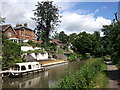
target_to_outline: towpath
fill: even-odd
[[[120,70],[118,70],[116,66],[112,63],[112,59],[111,61],[110,59],[106,61],[107,67],[108,72],[107,70],[108,74],[109,81],[108,88],[119,88],[120,90]]]

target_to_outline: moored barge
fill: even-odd
[[[9,71],[9,75],[7,76],[12,77],[21,77],[25,74],[29,74],[31,72],[35,73],[33,72],[38,71],[36,72],[40,71],[44,71],[45,69],[42,65],[42,63],[40,66],[39,62],[26,62],[22,63],[16,63],[11,67]]]

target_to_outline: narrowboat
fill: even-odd
[[[30,74],[28,73],[33,72],[34,73],[36,71],[40,72],[38,71],[44,71],[45,69],[42,65],[42,63],[40,66],[39,62],[25,62],[23,63],[16,63],[11,67],[9,71],[9,75],[7,76],[12,77],[21,77],[25,74]]]

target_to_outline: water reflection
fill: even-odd
[[[0,77],[0,90],[2,89],[2,77]]]
[[[48,88],[56,82],[60,80],[60,79],[64,74],[66,71],[70,73],[72,73],[78,69],[81,67],[79,66],[82,66],[84,62],[72,62],[72,63],[57,65],[53,67],[54,66],[52,66],[48,68],[48,67],[46,68],[47,70],[43,72],[33,74],[27,75],[21,78],[3,78],[3,82],[1,86],[3,87],[1,88]]]

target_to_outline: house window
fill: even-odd
[[[32,36],[33,39],[36,39],[34,38],[36,37]]]
[[[36,40],[37,40],[37,37],[36,36],[32,36],[33,39]]]
[[[12,36],[12,33],[10,32],[8,32],[8,36]]]

